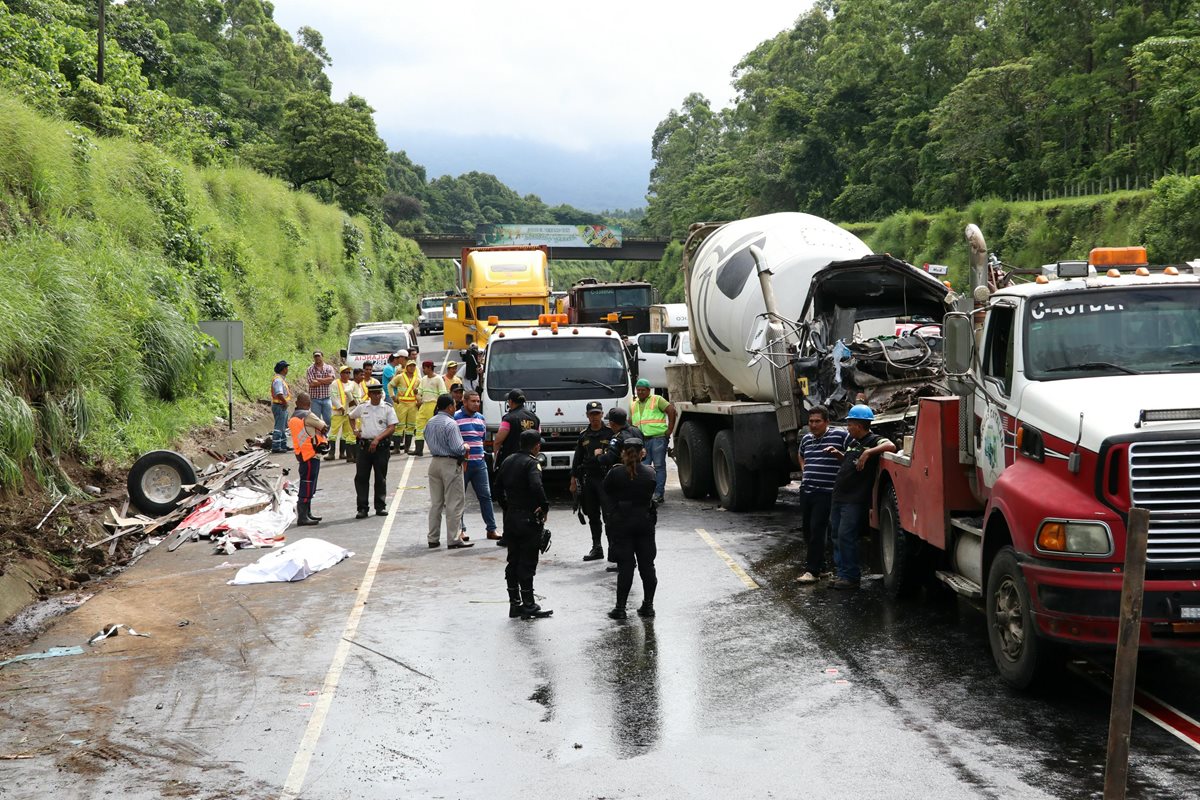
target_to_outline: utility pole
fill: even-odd
[[[97,53],[97,83],[103,85],[105,80],[104,75],[105,45],[105,13],[108,0],[98,0],[99,7],[98,24]]]

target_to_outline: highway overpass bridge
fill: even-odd
[[[623,237],[622,246],[613,248],[595,247],[549,247],[549,256],[551,260],[660,261],[668,244],[674,240],[667,238],[645,238]],[[459,259],[463,248],[477,246],[476,236],[468,234],[418,234],[407,236],[416,242],[426,257],[440,259]]]

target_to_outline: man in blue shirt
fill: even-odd
[[[802,472],[801,487],[802,528],[806,544],[806,559],[805,572],[796,579],[803,584],[816,584],[825,571],[828,532],[833,488],[841,465],[840,460],[826,450],[830,448],[845,452],[848,436],[846,429],[830,427],[829,412],[826,407],[818,405],[810,409],[808,416],[809,431],[803,435],[799,445],[799,464]]]
[[[486,425],[484,416],[480,413],[481,401],[479,393],[475,391],[468,391],[463,394],[463,407],[454,414],[454,419],[458,425],[463,439],[468,448],[464,470],[465,485],[472,488],[477,498],[486,528],[488,539],[498,540],[501,536],[497,533],[487,465],[485,460],[483,443],[486,436]],[[464,511],[464,517],[460,527],[463,533],[462,540],[467,541]],[[461,389],[461,383],[455,386]]]

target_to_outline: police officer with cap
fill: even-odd
[[[497,478],[492,488],[494,498],[503,509],[504,535],[508,549],[505,575],[510,605],[509,618],[533,619],[548,617],[553,611],[543,609],[535,602],[533,583],[543,536],[543,526],[549,510],[549,503],[542,483],[541,466],[538,460],[541,446],[541,435],[536,429],[520,431],[518,438],[519,451],[504,459],[497,471]]]
[[[386,482],[390,456],[389,440],[396,428],[398,419],[393,406],[382,402],[384,391],[380,381],[372,379],[367,384],[369,402],[360,404],[351,410],[349,416],[356,429],[359,446],[356,463],[355,483],[357,504],[357,519],[366,518],[369,514],[368,495],[372,473],[374,477],[374,503],[376,515],[386,516]]]
[[[655,617],[653,604],[657,583],[654,561],[656,556],[655,529],[657,518],[653,497],[656,487],[654,470],[643,462],[645,452],[643,440],[630,435],[619,442],[621,463],[612,467],[604,478],[604,493],[610,537],[610,559],[614,554],[618,567],[616,604],[607,616],[621,621],[627,617],[626,604],[632,585],[635,566],[642,579],[643,601],[638,610],[639,617]]]
[[[522,390],[513,388],[507,395],[508,412],[503,416],[494,439],[494,449],[497,469],[502,464],[504,459],[518,451],[519,447],[519,435],[525,431],[540,431],[540,419],[532,412],[526,409],[526,399]]]
[[[611,431],[603,424],[604,406],[598,401],[590,401],[586,408],[589,426],[580,431],[572,463],[572,472],[570,491],[577,500],[581,523],[585,516],[591,530],[592,548],[583,558],[585,562],[604,558],[604,551],[601,545],[601,536],[604,526],[602,500],[602,487],[605,471],[597,456],[597,452],[606,449],[612,437]]]

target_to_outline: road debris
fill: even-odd
[[[122,628],[127,631],[128,635],[146,638],[151,638],[151,634],[138,632],[128,625],[120,624],[110,624],[105,627],[88,639],[87,644],[91,646],[105,639],[118,634]]]
[[[52,647],[43,652],[31,653],[16,656],[0,662],[0,669],[10,664],[30,660],[37,660],[58,657],[82,654],[84,651],[80,645],[65,647]]]
[[[305,538],[263,556],[255,562],[240,569],[233,579],[227,582],[230,586],[274,582],[292,582],[302,580],[314,573],[331,567],[355,554],[351,551],[321,539]]]
[[[44,524],[66,499],[67,495],[63,494],[58,500],[41,520],[35,527],[35,530],[40,530]]]

